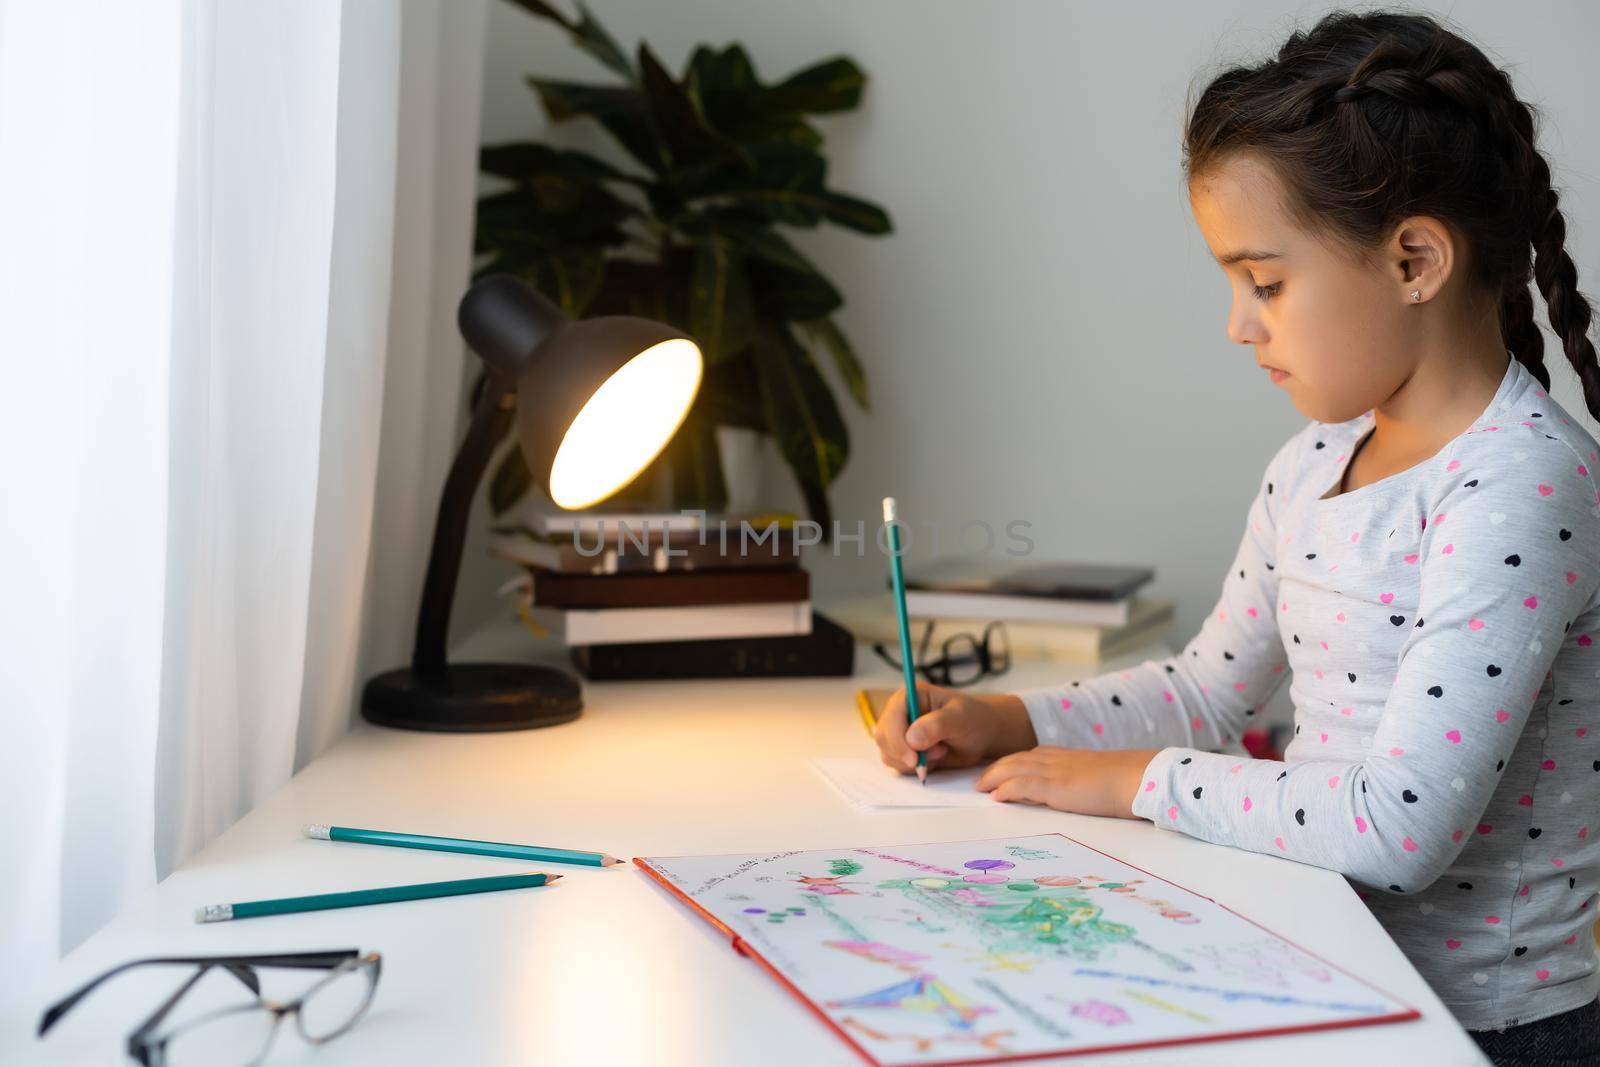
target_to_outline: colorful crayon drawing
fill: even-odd
[[[1088,1000],[1076,1002],[1065,1002],[1073,1016],[1108,1026],[1126,1025],[1132,1021],[1126,1010],[1115,1004],[1092,998]]]
[[[872,961],[896,965],[903,969],[916,970],[915,963],[929,959],[929,955],[901,949],[881,942],[871,941],[831,940],[823,943],[827,946],[845,951]]]
[[[855,891],[840,884],[844,876],[809,876],[801,875],[796,880],[806,887],[806,891],[822,895],[854,895]]]
[[[990,955],[1040,952],[1096,960],[1103,951],[1131,941],[1137,933],[1132,926],[1103,920],[1100,906],[1064,888],[1035,886],[1033,893],[1015,893],[1006,885],[971,885],[942,878],[920,877],[879,882],[879,888],[903,891],[911,900],[976,933]]]
[[[1180,1016],[1197,1022],[1208,1023],[1213,1019],[1209,1016],[1180,1006],[1153,995],[1129,989],[1123,991],[1125,995],[1135,1000],[1142,1002],[1166,1012]]]
[[[997,1054],[1005,1054],[1008,1050],[1002,1042],[1013,1035],[1012,1030],[999,1030],[983,1033],[973,1031],[934,1036],[911,1034],[895,1034],[879,1031],[852,1016],[844,1016],[840,1023],[845,1029],[855,1031],[880,1042],[903,1041],[910,1042],[917,1053],[931,1052],[941,1045],[972,1045]]]
[[[1038,957],[1030,953],[981,951],[974,953],[965,946],[947,943],[939,946],[941,949],[964,954],[962,958],[964,963],[982,964],[985,971],[996,972],[1029,973],[1041,962]]]
[[[835,1008],[883,1008],[925,1013],[936,1016],[954,1029],[971,1030],[978,1017],[996,1011],[992,1007],[974,1004],[953,991],[930,973],[921,973],[905,981],[852,998],[830,1001],[827,1006]]]
[[[894,1067],[1141,1047],[1177,1040],[1233,1039],[1266,1032],[1405,1020],[1417,1014],[1352,974],[1330,966],[1204,897],[1061,836],[1050,834],[985,841],[956,841],[768,854],[648,859],[651,869],[735,935],[740,951],[757,959],[878,1063]],[[746,966],[730,952],[728,967]]]
[[[1349,1012],[1377,1012],[1383,1010],[1383,1005],[1374,1002],[1360,1003],[1320,1000],[1248,990],[1229,989],[1197,983],[1091,968],[1076,968],[1073,973],[1078,976],[1098,977],[1165,987],[1217,996],[1226,1001],[1249,1001],[1278,1005],[1309,1006],[1330,1011]]]
[[[1006,847],[1007,853],[1015,859],[1027,861],[1033,861],[1057,859],[1056,854],[1044,850],[1028,848],[1016,845],[1010,845]]]

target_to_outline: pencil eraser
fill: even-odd
[[[896,520],[896,503],[894,497],[885,497],[882,504],[883,510],[883,518],[885,523],[890,523]]]
[[[303,832],[306,837],[314,839],[326,840],[330,840],[330,827],[322,824],[309,824],[304,827]]]

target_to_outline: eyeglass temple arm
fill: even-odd
[[[259,981],[251,968],[257,966],[268,966],[324,969],[360,954],[357,949],[315,952],[245,956],[179,957],[157,957],[130,961],[106,971],[48,1008],[42,1018],[35,1036],[42,1037],[78,1002],[107,980],[134,967],[156,964],[199,964],[202,968],[182,989],[186,989],[211,965],[221,966],[258,995],[260,991]]]
[[[137,1055],[136,1050],[144,1044],[146,1036],[166,1017],[177,1003],[206,973],[210,968],[210,964],[200,965],[196,972],[192,975],[137,1028],[127,1038],[127,1048],[131,1054]]]

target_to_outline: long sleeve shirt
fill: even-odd
[[[1546,1017],[1593,1001],[1600,989],[1593,930],[1600,863],[1600,496],[1597,444],[1513,357],[1491,403],[1469,428],[1417,466],[1346,492],[1338,492],[1351,455],[1374,424],[1373,411],[1336,425],[1312,421],[1280,447],[1267,465],[1217,604],[1181,653],[1079,682],[1020,692],[1041,744],[1099,748],[1163,748],[1148,766],[1133,803],[1133,814],[1190,836],[1338,870],[1356,883],[1368,906],[1467,1029],[1490,1029]],[[1282,761],[1249,759],[1236,739],[1287,677],[1294,708],[1294,735]]]

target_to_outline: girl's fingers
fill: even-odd
[[[991,764],[975,782],[975,788],[981,791],[988,791],[997,787],[1000,783],[1020,775],[1037,775],[1045,765],[1028,751],[1005,756]]]
[[[960,728],[959,716],[954,713],[951,708],[922,713],[905,731],[905,743],[913,749],[926,751],[939,742],[949,740]]]
[[[928,766],[932,768],[939,764],[949,752],[948,746],[942,742],[935,744],[926,751],[926,757]]]
[[[1049,779],[1043,777],[1024,775],[1007,779],[993,790],[992,797],[996,800],[1006,802],[1020,802],[1043,805],[1048,804]]]
[[[916,754],[905,741],[906,717],[906,705],[903,687],[892,694],[886,704],[874,730],[874,738],[880,748],[880,755],[884,763],[899,770],[910,770],[916,767]]]

